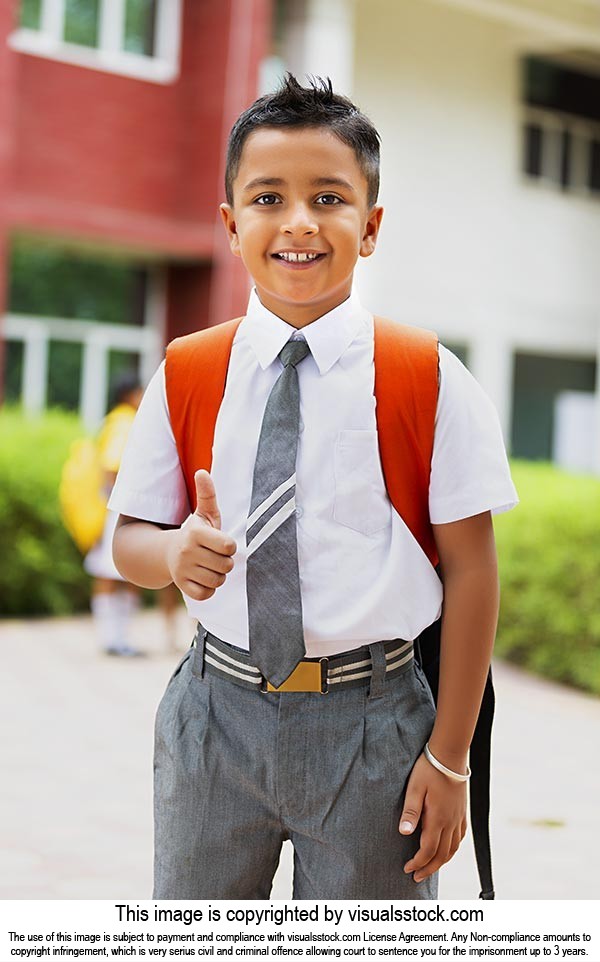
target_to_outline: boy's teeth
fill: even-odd
[[[315,253],[291,252],[282,252],[279,256],[286,261],[301,262],[313,260],[319,255]]]

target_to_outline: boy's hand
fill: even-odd
[[[234,540],[220,530],[221,520],[214,486],[210,473],[200,469],[195,475],[197,507],[194,513],[190,515],[179,529],[169,532],[170,542],[167,552],[166,560],[173,582],[187,595],[195,600],[201,601],[210,598],[224,582],[227,574],[232,570],[234,563],[231,556],[235,554],[237,547]]]
[[[455,854],[466,832],[466,814],[467,784],[456,781],[436,770],[422,754],[415,765],[409,778],[399,830],[404,835],[412,834],[421,818],[420,847],[413,857],[404,865],[405,873],[414,873],[415,882],[421,881],[434,873]]]

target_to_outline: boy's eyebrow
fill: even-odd
[[[352,191],[356,191],[351,183],[340,177],[327,177],[323,177],[317,178],[312,181],[312,185],[318,187],[335,186]]]
[[[356,190],[349,182],[342,178],[338,177],[327,177],[316,178],[310,182],[313,187],[322,187],[335,186],[352,191]],[[244,191],[254,190],[260,187],[275,186],[284,186],[286,182],[283,178],[275,177],[259,177],[252,180],[243,187]]]
[[[246,191],[253,190],[258,187],[267,186],[281,186],[285,183],[283,179],[278,177],[259,177],[252,180],[242,188]]]

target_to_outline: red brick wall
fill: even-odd
[[[5,44],[0,44],[0,402],[3,394],[4,356],[4,343],[2,338],[1,323],[6,307],[8,227],[8,215],[7,206],[11,189],[11,183],[13,168],[14,134],[13,112],[15,104],[14,81],[15,56]],[[8,36],[13,27],[13,5],[9,3],[0,3],[0,37]]]
[[[223,148],[220,177],[222,182],[224,171],[224,149],[230,128],[240,112],[248,106],[256,96],[256,73],[261,59],[267,54],[271,35],[272,0],[230,0],[231,19],[228,56],[230,65],[222,115],[223,130],[222,139]],[[241,261],[231,255],[224,230],[220,224],[215,234],[214,271],[211,289],[210,314],[210,325],[243,314],[248,295],[249,281]]]
[[[179,260],[197,263],[192,269],[172,267],[168,319],[170,335],[223,320],[243,310],[249,282],[238,259],[231,257],[218,218],[218,203],[224,199],[222,186],[225,141],[233,119],[256,97],[258,66],[269,45],[272,0],[184,0],[180,77],[173,84],[157,84],[23,54],[6,54],[6,46],[0,57],[0,72],[5,54],[15,65],[12,102],[14,122],[5,124],[2,109],[6,87],[0,93],[0,127],[13,132],[16,177],[8,204],[8,218],[18,229],[97,242],[110,249],[155,255],[167,263]],[[10,4],[0,2],[0,39],[10,33],[6,10]],[[0,265],[6,262],[0,248]],[[173,281],[181,280],[181,292]]]
[[[184,255],[207,255],[212,246],[215,207],[221,196],[220,179],[225,98],[231,86],[244,88],[241,99],[246,101],[249,76],[227,71],[232,4],[237,0],[185,0],[180,78],[172,84],[156,84],[19,53],[16,84],[17,105],[15,129],[18,197],[14,207],[15,219],[44,228],[44,217],[51,231],[55,222],[62,231],[107,236],[122,234],[127,243],[136,243],[135,230],[127,230],[127,213],[130,225],[137,225],[140,247],[148,237],[150,248],[170,243],[165,221],[179,228],[188,241],[178,247]],[[172,246],[178,249],[177,239],[172,237]],[[150,242],[156,230],[157,242]]]
[[[209,310],[212,269],[210,264],[175,264],[170,266],[167,277],[167,301],[168,305],[166,338],[167,342],[178,336],[184,335],[207,326]]]
[[[59,214],[53,204],[61,204],[60,228],[77,234],[118,235],[125,229],[125,212],[140,231],[139,244],[144,245],[144,233],[152,235],[154,217],[187,224],[210,224],[209,204],[216,196],[219,161],[220,124],[214,121],[222,110],[224,49],[226,42],[228,4],[216,0],[185,2],[181,78],[169,85],[156,84],[22,54],[18,56],[16,141],[18,177],[16,187],[21,196],[16,218],[26,222],[32,217],[39,226],[40,212],[46,211],[49,229]],[[193,181],[199,174],[190,131],[202,130],[205,143],[202,168],[203,191],[196,190]],[[213,14],[209,32],[198,16],[199,9]],[[208,91],[205,100],[190,95],[198,89]],[[197,247],[210,248],[210,232]]]

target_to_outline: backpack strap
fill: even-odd
[[[434,567],[438,559],[429,513],[429,487],[438,391],[438,337],[433,332],[400,324],[380,317],[374,317],[374,353],[376,414],[381,461],[387,492],[394,507],[426,554]]]
[[[210,471],[212,464],[212,453],[216,421],[224,393],[227,373],[234,339],[242,317],[176,339],[169,344],[166,351],[165,374],[167,401],[171,423],[186,484],[191,511],[195,509],[195,472],[202,468]]]
[[[438,392],[438,338],[433,332],[403,325],[375,316],[375,382],[376,412],[381,462],[388,494],[393,505],[434,566],[439,564],[429,515],[428,497]],[[470,812],[476,858],[481,888],[480,899],[494,900],[489,832],[491,733],[494,711],[494,692],[490,668],[470,751],[471,780],[470,785]],[[436,701],[438,689],[441,623],[440,618],[421,633],[416,646],[417,655]]]
[[[495,894],[492,874],[491,853],[489,830],[490,788],[491,735],[495,705],[495,695],[493,686],[492,671],[490,667],[488,674],[478,718],[470,749],[470,764],[472,771],[470,783],[470,806],[471,824],[481,889],[479,898],[485,900],[495,900]]]
[[[472,835],[481,889],[479,899],[495,900],[492,872],[489,827],[491,735],[495,702],[491,668],[488,674],[478,718],[470,748],[469,762],[472,773],[469,786],[469,804]],[[424,672],[436,704],[438,695],[441,628],[441,618],[425,628],[415,642],[415,655]]]

